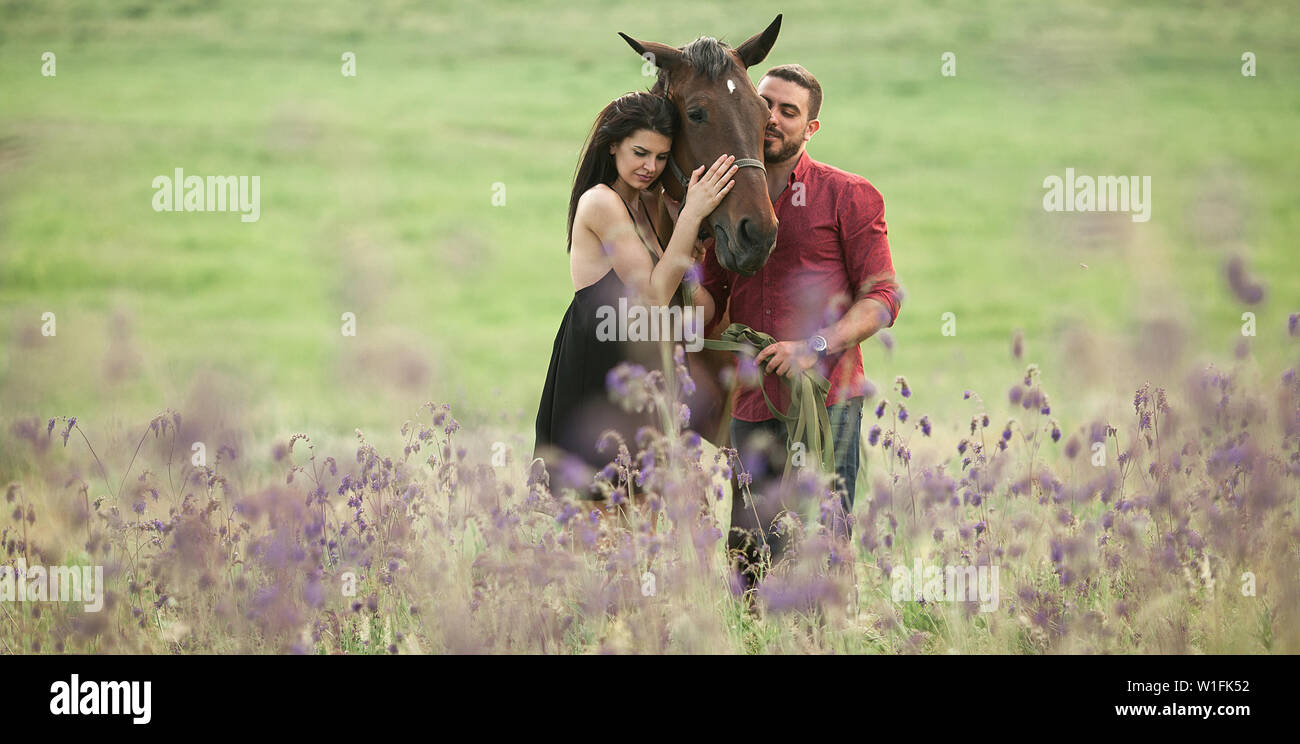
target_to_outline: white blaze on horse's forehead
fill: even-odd
[[[734,93],[736,87],[734,81],[728,78],[727,82],[727,86],[729,90],[729,93]]]

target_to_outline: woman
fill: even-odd
[[[695,240],[701,221],[714,210],[734,185],[734,157],[722,156],[706,171],[704,165],[693,172],[669,245],[662,245],[650,215],[657,214],[662,193],[658,182],[667,165],[677,122],[675,107],[666,98],[635,91],[613,101],[599,114],[579,162],[569,205],[568,244],[574,296],[557,333],[536,422],[535,456],[545,459],[552,493],[574,488],[583,499],[598,500],[605,497],[594,484],[594,473],[615,459],[616,451],[599,452],[596,445],[602,431],[612,428],[620,432],[635,457],[637,427],[656,424],[649,414],[630,414],[608,399],[606,373],[620,362],[629,361],[651,368],[659,365],[658,346],[649,342],[623,342],[597,337],[598,324],[626,298],[627,306],[681,306],[679,287],[688,268],[704,256]]]

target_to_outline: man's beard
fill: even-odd
[[[795,155],[799,149],[801,143],[797,140],[789,141],[782,137],[780,143],[765,143],[764,150],[765,163],[772,164],[785,162]]]

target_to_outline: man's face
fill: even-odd
[[[767,163],[782,163],[795,156],[801,147],[818,128],[818,122],[808,120],[810,92],[801,86],[783,79],[772,77],[763,77],[757,88],[759,94],[769,106],[769,118],[764,140],[764,156]]]

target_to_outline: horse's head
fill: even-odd
[[[701,236],[713,234],[717,258],[724,268],[748,276],[758,271],[765,263],[776,240],[778,223],[769,197],[763,162],[763,139],[770,113],[747,74],[748,67],[760,63],[772,48],[779,31],[781,18],[779,14],[769,27],[734,49],[710,37],[701,37],[681,48],[654,42],[641,42],[619,33],[635,51],[660,69],[654,92],[672,100],[681,115],[681,126],[674,140],[669,171],[662,180],[667,194],[680,202],[684,195],[684,180],[699,165],[710,164],[722,154],[734,155],[740,168],[734,176],[735,186],[700,227]]]

